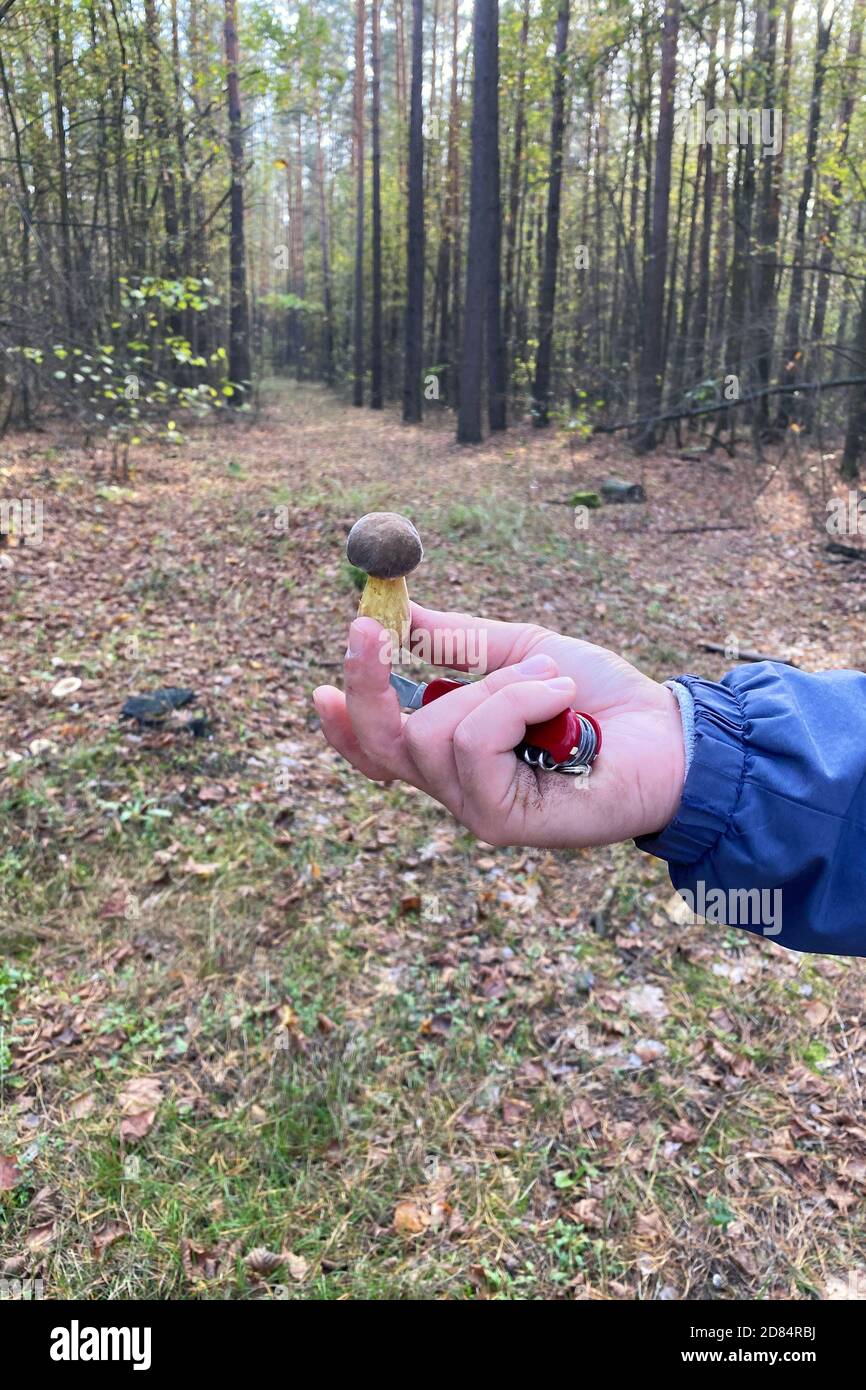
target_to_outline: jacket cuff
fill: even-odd
[[[635,839],[637,847],[670,863],[691,864],[710,852],[729,826],[741,794],[746,768],[745,740],[749,726],[738,695],[726,686],[689,675],[677,677],[677,683],[686,687],[694,702],[694,751],[685,782],[680,807],[673,821],[658,834]]]

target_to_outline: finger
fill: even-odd
[[[444,800],[448,787],[452,793],[458,782],[452,744],[454,733],[463,720],[498,691],[515,682],[556,677],[558,669],[553,659],[543,654],[537,654],[516,666],[509,666],[493,672],[482,680],[466,683],[418,710],[409,717],[405,731],[405,741],[414,761],[428,784]]]
[[[417,603],[411,603],[411,645],[414,654],[433,665],[458,670],[488,671],[519,662],[547,632],[539,626],[528,624],[513,624],[482,618],[467,614],[426,609]]]
[[[317,687],[313,694],[314,705],[321,721],[323,734],[329,744],[344,758],[365,776],[374,781],[388,781],[392,776],[387,769],[376,763],[365,754],[352,729],[343,693],[332,686]]]
[[[464,805],[473,809],[477,819],[500,820],[511,809],[523,766],[515,756],[513,748],[523,740],[527,726],[548,720],[571,706],[575,695],[575,683],[566,676],[543,682],[535,680],[513,683],[499,690],[467,716],[456,729],[453,740],[456,767],[464,797]]]
[[[363,616],[351,624],[344,668],[347,713],[354,736],[364,756],[387,772],[390,777],[400,777],[408,781],[413,780],[413,769],[403,736],[404,722],[396,695],[390,685],[390,643],[385,630],[373,619]]]

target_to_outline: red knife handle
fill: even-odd
[[[523,742],[548,753],[554,762],[565,762],[580,741],[580,728],[579,719],[581,715],[593,728],[597,741],[595,757],[600,753],[602,744],[602,732],[595,718],[583,712],[568,709],[550,719],[527,728]],[[435,678],[428,683],[422,697],[422,707],[467,683],[448,678]]]

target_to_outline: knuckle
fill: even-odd
[[[522,629],[520,646],[521,650],[520,660],[533,654],[537,645],[555,635],[551,630],[539,624],[528,624]]]
[[[417,721],[417,716],[410,716],[404,726],[404,738],[407,749],[413,758],[423,753],[429,742],[429,733],[422,727],[423,721]]]
[[[453,745],[456,756],[463,760],[471,760],[478,755],[479,741],[477,732],[470,719],[465,719],[456,729],[453,736]]]

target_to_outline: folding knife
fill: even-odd
[[[514,750],[516,755],[532,767],[547,771],[557,771],[574,775],[588,775],[601,750],[602,742],[601,730],[594,716],[569,708],[551,719],[527,728],[525,737]],[[446,678],[435,678],[428,682],[416,682],[392,672],[390,682],[398,696],[401,708],[410,712],[415,711],[469,682]]]

